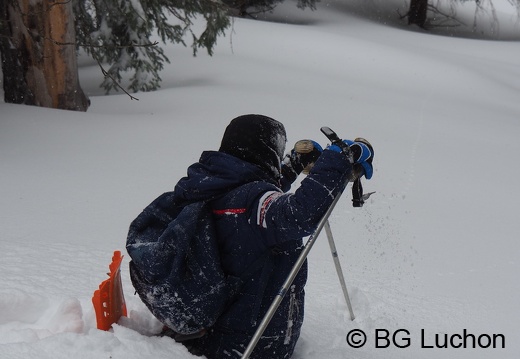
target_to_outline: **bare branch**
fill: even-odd
[[[442,25],[428,24],[432,27],[436,27],[441,26],[446,27],[449,25],[442,24],[446,21],[450,20],[455,22],[456,24],[450,26],[456,27],[454,26],[464,25],[464,23],[458,19],[456,17],[449,14],[442,12],[438,7],[429,4],[428,6],[428,10],[435,14],[441,15],[445,19],[442,19],[441,23]]]
[[[55,40],[54,39],[45,37],[44,39],[50,41],[55,44],[61,46],[69,46],[73,45],[74,46],[94,48],[104,48],[119,49],[135,47],[154,47],[156,46],[160,43],[156,41],[152,43],[148,44],[138,44],[134,43],[127,45],[102,45],[84,44],[72,42],[62,42]]]
[[[94,56],[94,58],[98,64],[101,70],[101,71],[105,77],[111,79],[116,86],[116,87],[120,89],[126,94],[130,97],[131,100],[135,100],[139,101],[140,100],[136,97],[132,95],[121,86],[118,81],[111,76],[104,68],[99,60],[99,59]]]

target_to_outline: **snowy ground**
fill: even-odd
[[[399,25],[397,15],[368,19],[351,15],[352,5],[323,0],[315,12],[297,10],[291,3],[280,7],[265,21],[235,19],[234,32],[220,40],[214,56],[191,57],[191,51],[177,46],[166,49],[173,63],[164,70],[161,91],[138,94],[139,102],[122,95],[104,96],[98,86],[102,76],[96,65],[84,60],[80,79],[93,104],[85,114],[0,103],[0,358],[48,359],[91,358],[191,358],[184,348],[167,338],[149,337],[160,328],[131,289],[125,256],[122,281],[130,314],[109,332],[97,331],[90,296],[105,277],[113,250],[123,250],[129,223],[157,194],[170,190],[203,149],[217,149],[225,126],[233,117],[246,113],[263,113],[285,123],[290,142],[309,137],[326,144],[318,129],[326,124],[346,138],[365,137],[376,146],[375,177],[364,184],[367,191],[378,191],[362,209],[352,209],[348,192],[339,203],[330,220],[357,318],[350,321],[325,237],[320,239],[309,256],[310,273],[305,325],[294,358],[386,358],[519,358],[520,250],[518,213],[520,168],[513,161],[520,156],[520,101],[520,48],[517,41],[493,41],[433,35]],[[481,339],[481,347],[495,334],[498,348],[462,348],[423,348],[465,331]],[[364,348],[349,347],[346,335],[357,328],[368,335]],[[511,38],[518,30],[513,20],[501,27],[503,38]],[[400,330],[390,346],[375,334]],[[451,35],[466,35],[463,28],[451,29]],[[455,336],[452,347],[462,342]]]

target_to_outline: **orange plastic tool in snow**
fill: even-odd
[[[113,323],[115,323],[119,320],[121,316],[127,316],[126,305],[123,292],[120,272],[120,268],[123,257],[120,251],[114,251],[112,262],[109,266],[110,271],[109,278],[105,280],[99,285],[99,289],[95,291],[92,300],[96,314],[97,328],[106,331],[110,329]]]

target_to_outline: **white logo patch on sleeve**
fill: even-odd
[[[282,193],[274,191],[267,192],[260,198],[257,211],[257,225],[258,225],[264,228],[267,228],[266,218],[266,214],[268,210],[271,205],[276,199],[282,195]]]

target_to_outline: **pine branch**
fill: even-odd
[[[126,94],[130,97],[131,100],[135,100],[139,101],[140,100],[136,97],[132,95],[121,86],[118,81],[111,76],[104,68],[98,58],[94,55],[93,56],[99,66],[101,70],[101,71],[105,77],[105,78],[109,78],[114,83],[116,87],[120,89]]]

